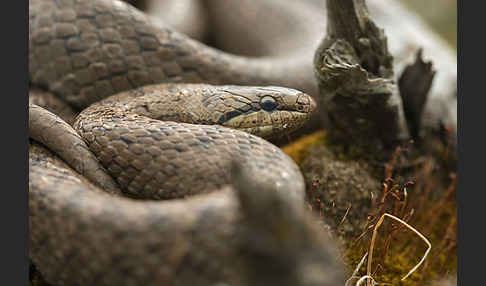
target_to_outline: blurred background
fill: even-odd
[[[399,0],[411,9],[418,14],[430,24],[432,28],[436,30],[451,46],[453,48],[457,50],[457,0],[443,0],[437,1],[415,0]]]
[[[438,32],[450,45],[453,48],[457,50],[457,0],[440,0],[436,1],[418,0],[398,0],[407,6],[413,11],[420,15],[424,20],[430,24],[432,28]],[[142,9],[145,7],[147,0],[123,0]]]

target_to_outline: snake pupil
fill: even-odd
[[[266,111],[270,111],[274,110],[277,106],[276,100],[269,96],[264,96],[266,97],[262,98],[261,104],[260,104],[262,109]]]

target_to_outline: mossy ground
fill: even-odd
[[[330,145],[325,132],[320,131],[283,148],[301,167],[306,179],[309,205],[330,228],[341,242],[343,259],[351,274],[365,253],[369,251],[372,233],[377,220],[386,212],[402,219],[423,234],[432,243],[432,248],[424,263],[407,280],[401,281],[402,277],[419,262],[427,248],[426,244],[414,233],[397,222],[385,219],[378,231],[372,262],[372,275],[377,282],[395,285],[426,285],[435,279],[456,274],[457,265],[457,214],[455,164],[451,164],[450,148],[438,142],[432,142],[437,147],[432,149],[422,145],[409,144],[396,150],[386,163],[368,165],[365,160],[361,160],[354,155],[338,154],[343,151]],[[359,276],[366,275],[366,260],[360,269]],[[330,198],[334,201],[329,205],[324,200]],[[315,180],[320,180],[320,186],[316,187]],[[335,192],[340,188],[341,194]]]

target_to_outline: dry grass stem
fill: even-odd
[[[358,277],[357,274],[358,272],[365,260],[368,254],[367,252],[362,258],[353,272],[350,278],[345,282],[345,286],[347,286],[349,282],[353,279],[360,279],[359,275]]]
[[[367,266],[367,275],[363,276],[358,282],[362,280],[364,277],[369,277],[364,279],[367,281],[367,285],[370,286],[369,279],[367,278],[371,278],[373,285],[377,284],[371,276],[371,272],[372,258],[374,246],[378,229],[383,222],[385,217],[388,217],[401,223],[418,235],[428,246],[428,248],[425,253],[421,260],[401,279],[402,281],[409,277],[424,261],[428,254],[431,249],[431,245],[427,238],[424,237],[421,233],[411,226],[404,221],[399,218],[385,212],[380,218],[376,224],[374,229],[370,246],[369,255]],[[361,285],[357,283],[356,285]]]

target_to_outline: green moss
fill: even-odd
[[[456,213],[455,186],[447,176],[455,170],[447,166],[455,161],[451,156],[444,156],[451,151],[439,142],[434,142],[434,149],[426,148],[416,148],[411,144],[406,152],[390,152],[387,157],[397,156],[396,162],[382,160],[359,147],[353,146],[345,148],[331,142],[324,132],[296,142],[292,149],[296,154],[306,180],[309,204],[318,212],[322,212],[321,219],[329,225],[335,236],[342,244],[342,251],[350,275],[365,253],[369,250],[372,231],[378,217],[385,212],[402,218],[413,209],[414,213],[406,221],[423,234],[432,244],[432,248],[424,263],[404,281],[400,280],[419,262],[427,248],[425,243],[413,232],[405,228],[399,231],[392,231],[392,221],[386,219],[380,228],[374,250],[372,266],[373,277],[380,283],[390,283],[394,285],[426,285],[433,280],[455,273],[457,268],[456,241]],[[379,200],[384,191],[381,184],[384,179],[385,163],[390,164],[390,177],[394,178],[394,183],[403,197],[403,183],[410,180],[415,181],[415,185],[407,187],[407,201],[403,211],[399,211],[403,201],[388,195],[382,208],[375,202],[370,210],[371,198],[366,199],[366,194],[373,192],[375,200]],[[368,214],[373,216],[367,233],[357,241],[365,228]],[[350,204],[352,207],[343,224],[341,220]],[[366,260],[358,275],[366,275]],[[362,172],[368,172],[372,177],[364,176]],[[435,166],[428,170],[427,165]],[[347,225],[353,229],[346,229]]]
[[[447,274],[456,273],[457,266],[456,245],[454,241],[456,217],[455,215],[456,209],[455,203],[451,202],[435,209],[439,218],[435,220],[433,225],[429,225],[430,219],[430,214],[425,211],[418,213],[418,218],[413,226],[424,234],[432,245],[431,251],[423,264],[410,276],[406,280],[400,281],[421,259],[427,248],[426,244],[412,232],[407,230],[394,234],[388,249],[384,249],[385,242],[389,237],[386,228],[387,221],[380,227],[375,245],[372,261],[372,275],[377,282],[388,283],[399,286],[418,285],[425,285],[433,280],[443,277]],[[346,262],[349,266],[349,273],[351,273],[364,255],[369,250],[371,231],[359,244],[353,245],[350,241],[343,247]],[[366,260],[359,272],[359,276],[366,275]],[[438,204],[435,202],[423,209],[431,209]]]
[[[300,166],[309,153],[309,151],[312,147],[321,145],[326,143],[327,139],[327,135],[325,131],[320,130],[306,136],[304,136],[298,140],[287,145],[281,148],[288,155]]]

